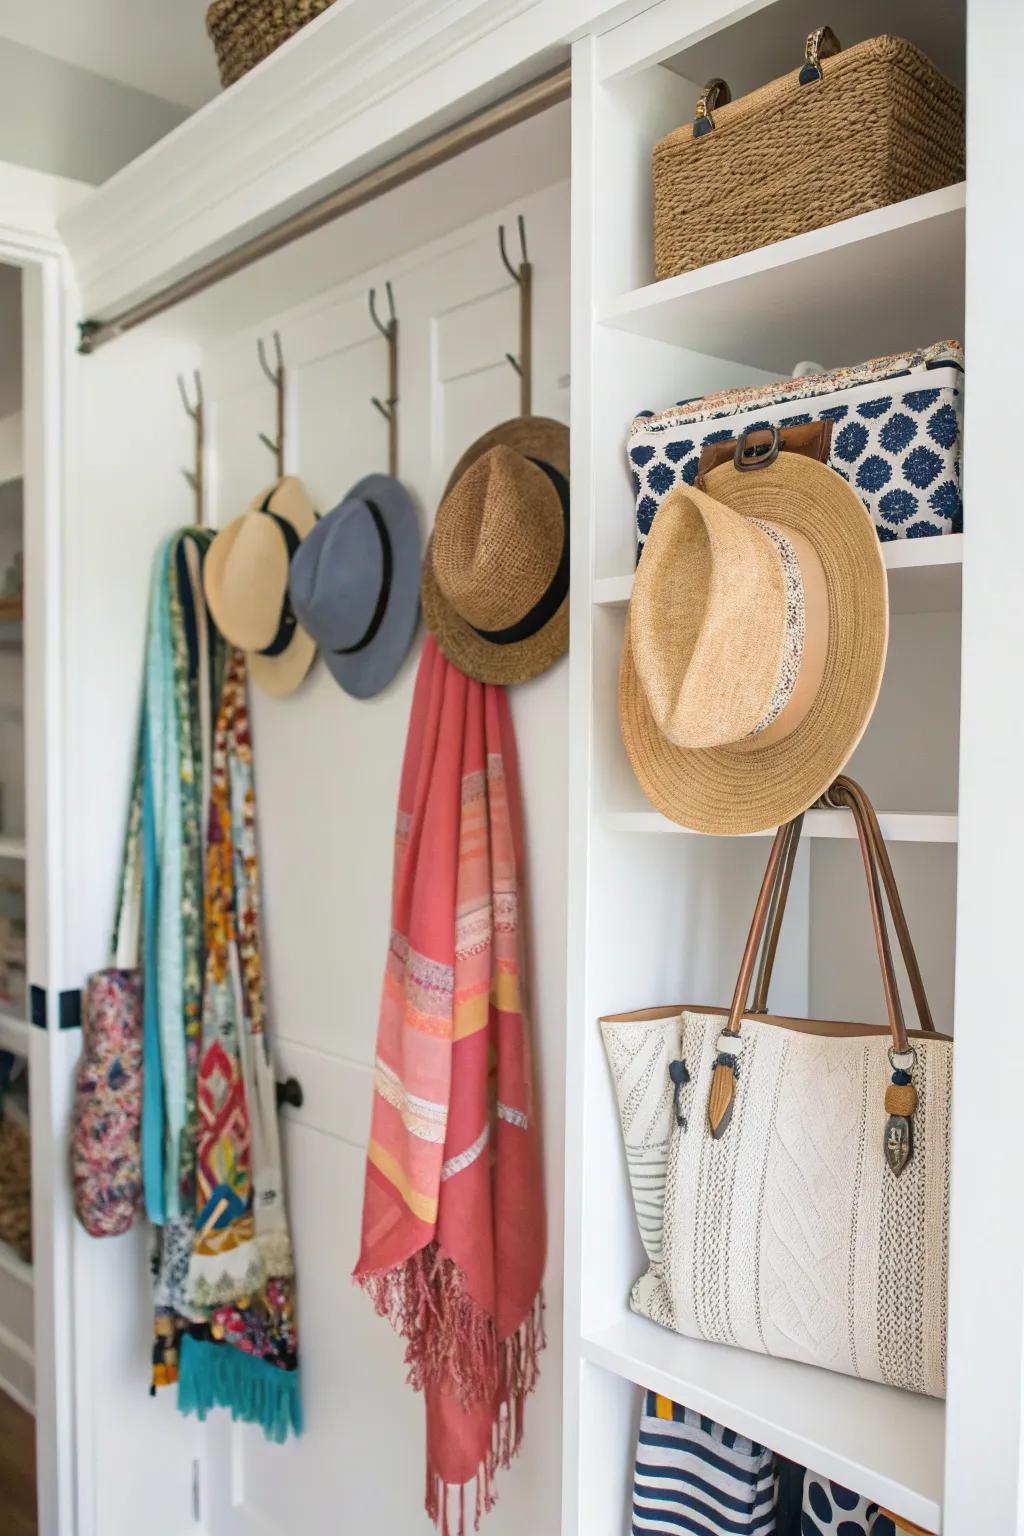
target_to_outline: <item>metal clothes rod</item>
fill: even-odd
[[[571,89],[571,67],[567,64],[429,138],[286,219],[108,319],[88,319],[81,322],[79,351],[87,354],[162,313],[191,298],[275,252],[474,147],[569,98]]]

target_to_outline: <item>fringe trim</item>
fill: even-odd
[[[222,1407],[230,1410],[233,1420],[260,1425],[267,1440],[283,1444],[291,1430],[296,1436],[302,1433],[302,1417],[299,1372],[280,1368],[228,1344],[199,1340],[186,1333],[181,1343],[178,1386],[178,1410],[184,1414],[194,1413],[202,1422],[213,1408]]]
[[[439,1254],[436,1244],[431,1244],[391,1270],[355,1276],[380,1316],[385,1317],[406,1341],[407,1382],[417,1391],[438,1386],[469,1412],[483,1402],[498,1402],[490,1446],[474,1480],[473,1530],[479,1531],[481,1518],[496,1504],[495,1475],[499,1468],[509,1468],[522,1443],[526,1400],[539,1379],[539,1355],[546,1345],[543,1293],[539,1292],[527,1317],[513,1335],[499,1343],[493,1318],[466,1293],[462,1273],[452,1260]],[[428,1460],[426,1472],[425,1509],[441,1536],[468,1536],[466,1491],[470,1484],[448,1485]]]
[[[524,1431],[525,1399],[534,1388],[539,1376],[538,1354],[546,1345],[543,1295],[539,1293],[529,1315],[514,1335],[500,1346],[502,1392],[490,1446],[473,1481],[473,1531],[479,1531],[483,1514],[489,1513],[497,1501],[495,1480],[498,1469],[507,1469],[520,1450]],[[467,1490],[472,1484],[449,1485],[428,1460],[426,1471],[425,1510],[441,1536],[468,1536],[467,1509]]]
[[[439,1385],[466,1411],[497,1394],[502,1369],[493,1318],[466,1293],[462,1273],[450,1258],[442,1257],[433,1242],[393,1269],[357,1276],[357,1281],[370,1298],[378,1315],[387,1318],[406,1343],[407,1382],[418,1392]]]

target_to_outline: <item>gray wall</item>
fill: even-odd
[[[0,160],[90,183],[100,183],[170,131],[188,115],[187,109],[53,58],[34,49],[0,38]]]

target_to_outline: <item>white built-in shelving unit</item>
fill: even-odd
[[[565,1533],[616,1536],[629,1529],[631,1446],[644,1387],[692,1407],[937,1532],[943,1527],[946,1406],[942,1402],[788,1362],[673,1335],[628,1310],[629,1285],[646,1267],[635,1227],[613,1094],[597,1022],[604,1013],[672,1002],[728,1002],[767,852],[766,837],[715,839],[686,833],[648,805],[628,766],[617,723],[617,673],[634,565],[633,495],[624,454],[631,415],[726,387],[786,376],[807,356],[829,368],[965,334],[965,182],[658,283],[653,280],[650,151],[659,136],[689,119],[703,80],[721,74],[738,94],[799,64],[805,33],[827,18],[847,45],[884,29],[909,36],[958,82],[965,81],[964,6],[929,7],[907,0],[884,7],[838,0],[826,18],[799,0],[736,6],[725,0],[663,0],[574,52],[574,498],[570,904],[569,1096],[567,1111],[567,1240]],[[972,513],[965,534],[885,544],[892,622],[886,677],[873,720],[849,767],[879,808],[940,1029],[952,1029],[955,977],[962,576]],[[773,995],[776,1011],[826,1017],[880,1019],[881,999],[852,824],[843,811],[809,812]]]

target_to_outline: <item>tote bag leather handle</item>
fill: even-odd
[[[823,798],[838,807],[849,804],[851,796],[856,798],[870,834],[872,852],[884,886],[892,920],[910,983],[921,1028],[933,1032],[934,1025],[919,966],[885,842],[871,800],[854,780],[843,777]],[[801,816],[788,824],[789,840],[774,886],[769,906],[752,1001],[747,1013],[767,1013],[769,989],[803,820]]]
[[[889,1022],[895,1051],[905,1053],[908,1043],[882,904],[879,873],[880,869],[923,1029],[934,1029],[920,973],[885,844],[870,800],[854,780],[838,778],[827,796],[835,806],[847,806],[854,817],[867,883],[869,900]],[[757,954],[764,938],[755,1011],[763,1011],[802,821],[800,817],[780,828],[773,844],[743,956],[725,1033],[738,1036],[746,1006]]]

